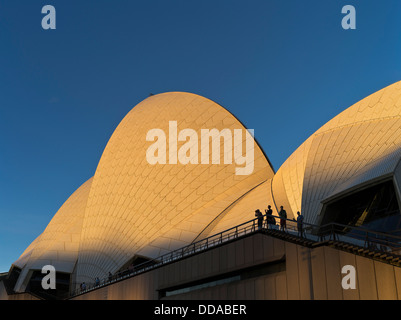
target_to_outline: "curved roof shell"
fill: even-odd
[[[401,82],[397,82],[369,96],[348,108],[323,126],[304,142],[286,161],[277,172],[273,180],[273,187],[274,199],[277,206],[284,202],[293,213],[302,210],[305,214],[306,221],[312,223],[320,223],[320,215],[324,201],[335,196],[370,183],[394,172],[401,156]]]
[[[291,217],[297,211],[303,211],[306,223],[319,223],[324,202],[389,177],[393,178],[400,191],[401,172],[399,164],[401,156],[401,81],[373,94],[350,107],[327,123],[313,134],[285,161],[276,174],[262,149],[235,117],[221,106],[210,100],[194,94],[178,92],[165,93],[149,97],[133,108],[120,123],[111,137],[102,155],[94,176],[78,189],[58,211],[44,232],[31,244],[14,264],[24,270],[15,288],[22,291],[30,272],[44,264],[58,265],[62,271],[73,273],[75,282],[92,281],[96,277],[103,277],[118,270],[135,256],[154,258],[197,240],[230,228],[253,218],[255,209],[265,209],[270,203],[275,213],[282,204]],[[212,148],[213,142],[209,140],[209,164],[202,163],[202,129],[215,129],[221,132],[226,129],[233,134],[237,130],[242,132],[241,140],[237,141],[240,152],[226,151],[221,144],[220,152],[213,157]],[[146,137],[153,128],[164,132],[166,140],[166,163],[151,164],[146,156],[149,147],[156,141],[148,141]],[[240,160],[251,148],[253,152],[252,173],[247,175],[236,175],[236,169],[244,167]],[[170,163],[170,151],[179,155],[182,145],[189,147],[180,154],[195,163]],[[224,157],[230,152],[235,155],[231,163],[223,162]],[[191,128],[191,135],[183,135],[176,146],[169,142],[176,140],[182,132],[188,134]],[[176,123],[176,131],[171,134],[171,122]],[[189,150],[198,150],[193,155]],[[220,164],[211,162],[220,159]]]
[[[198,158],[198,164],[171,164],[169,157],[172,130],[169,121],[176,121],[178,134],[181,130],[190,128],[197,133],[194,140],[198,147],[198,153],[201,154],[201,129],[228,129],[233,133],[235,129],[243,130],[242,145],[246,145],[246,129],[231,113],[213,101],[194,94],[178,92],[172,92],[149,97],[130,111],[116,129],[109,141],[100,160],[95,174],[90,192],[83,226],[77,270],[78,281],[115,271],[135,254],[152,258],[190,243],[206,228],[211,221],[233,202],[258,184],[272,177],[274,173],[267,159],[255,141],[251,141],[254,152],[254,169],[251,175],[236,175],[237,159],[233,159],[232,163],[204,164]],[[167,164],[150,164],[145,155],[152,142],[146,140],[147,133],[154,129],[161,129],[166,134],[167,146]],[[224,147],[220,146],[220,159],[224,160]],[[243,219],[251,219],[253,214],[248,214]],[[176,146],[179,150],[184,142]]]
[[[87,181],[74,192],[59,209],[41,235],[38,236],[14,264],[23,270],[15,287],[15,291],[24,291],[26,284],[25,279],[28,277],[31,270],[41,270],[44,265],[53,265],[58,272],[72,273],[75,267],[78,256],[79,247],[82,228],[89,192],[92,182],[92,178]]]
[[[23,268],[24,275],[44,264],[56,265],[61,261],[66,261],[58,271],[74,272],[74,282],[92,281],[96,277],[104,277],[110,272],[114,273],[136,255],[154,259],[162,254],[188,244],[197,239],[208,236],[216,225],[216,221],[223,219],[232,206],[251,190],[273,177],[274,171],[262,150],[243,125],[229,112],[217,103],[195,94],[178,92],[170,92],[149,97],[133,108],[120,123],[111,137],[102,155],[94,176],[74,193],[58,211],[45,230],[13,265]],[[166,135],[166,164],[150,163],[146,156],[149,148],[156,141],[147,141],[147,134],[153,129],[162,130]],[[231,149],[225,149],[221,138],[220,152],[213,153],[213,141],[219,141],[220,135],[214,135],[209,141],[209,165],[201,159],[202,151],[206,149],[202,134],[203,129],[217,129],[219,134],[225,130],[232,134]],[[180,152],[182,145],[190,146],[197,145],[198,153],[185,152],[180,155],[198,157],[198,162],[183,164],[178,160],[174,165],[169,160],[170,151]],[[238,175],[236,170],[249,165],[240,161],[248,152],[253,154],[251,174]],[[253,218],[255,208],[251,207],[244,211],[236,211],[235,220],[244,222]],[[186,129],[192,129],[192,137],[186,136],[177,142],[176,151],[170,141],[177,140],[181,131]],[[171,121],[176,123],[177,136],[173,137]],[[234,130],[241,131],[241,139],[234,140]],[[224,155],[232,154],[232,162],[225,161]],[[22,290],[23,275],[17,287]]]

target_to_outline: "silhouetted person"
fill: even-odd
[[[280,230],[282,231],[286,231],[286,224],[287,214],[285,210],[284,211],[283,206],[280,206],[280,210],[279,214],[280,220]]]
[[[262,212],[258,209],[256,210],[255,211],[255,216],[257,217],[258,221],[258,229],[260,230],[262,228],[263,224],[263,216]]]
[[[272,214],[273,212],[270,205],[268,205],[268,209],[266,211],[265,209],[266,217],[266,225],[268,229],[273,229],[273,225],[275,225],[275,219]],[[270,225],[272,226],[269,226]]]
[[[112,275],[110,271],[108,274],[108,280],[111,281],[112,281]]]
[[[302,214],[298,211],[297,214],[297,224],[298,234],[299,234],[302,239],[303,237],[303,220],[304,218]]]

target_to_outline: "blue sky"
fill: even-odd
[[[295,149],[323,124],[348,107],[368,95],[401,79],[401,2],[397,0],[376,1],[368,0],[197,0],[124,0],[70,1],[0,0],[0,271],[6,271],[25,249],[43,230],[64,201],[84,182],[93,175],[104,148],[117,125],[134,106],[152,93],[183,91],[199,94],[218,102],[239,118],[247,127],[255,130],[255,135],[276,170]],[[356,8],[357,30],[343,30],[341,8],[351,4]],[[56,8],[56,30],[42,30],[42,7],[48,3]]]

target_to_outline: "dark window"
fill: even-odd
[[[21,269],[15,266],[13,266],[8,275],[4,280],[5,287],[8,294],[13,294],[14,292],[14,288],[17,281],[21,272]]]
[[[391,232],[396,233],[401,230],[401,217],[396,194],[393,183],[393,181],[387,181],[352,194],[346,197],[334,201],[326,205],[321,225],[329,224],[333,222],[354,227],[362,227],[373,231],[386,232]]]

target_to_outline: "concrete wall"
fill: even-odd
[[[287,255],[287,274],[289,294],[293,298],[322,300],[401,300],[401,268],[379,261],[356,255],[329,247],[324,246],[313,249],[307,249],[287,243],[286,245],[287,249],[292,246],[298,251],[298,263],[302,264],[298,269],[298,275],[290,275],[290,258],[296,255]],[[341,273],[342,267],[346,265],[350,265],[354,267],[356,272],[356,288],[347,290],[343,289],[341,283],[346,274]],[[299,285],[299,295],[296,294],[296,288],[297,282]],[[301,258],[300,252],[304,252],[304,256],[305,260]],[[308,274],[308,264],[310,269]]]
[[[8,298],[9,298],[5,289],[3,281],[0,281],[0,300],[8,300]]]
[[[256,234],[240,240],[233,242],[137,276],[93,291],[76,297],[75,300],[88,300],[125,299],[142,300],[149,299],[154,300],[159,299],[159,290],[187,284],[196,281],[281,259],[285,255],[285,271],[265,275],[206,288],[187,293],[163,298],[164,299],[194,299],[233,300],[237,299],[264,300],[352,300],[401,299],[401,268],[325,246],[311,249],[261,234]],[[341,283],[344,276],[341,272],[344,265],[351,265],[355,267],[356,273],[356,289],[343,290]],[[25,298],[19,295],[14,297],[20,299]]]
[[[285,254],[285,243],[281,240],[259,234],[232,242],[211,250],[165,266],[127,280],[116,283],[104,288],[76,297],[76,299],[158,299],[159,295],[158,291],[167,288],[219,275],[264,263],[281,259]],[[168,298],[199,299],[272,299],[281,298],[286,299],[286,280],[285,271],[278,274],[218,286],[211,288],[194,291],[189,294],[173,296]]]

